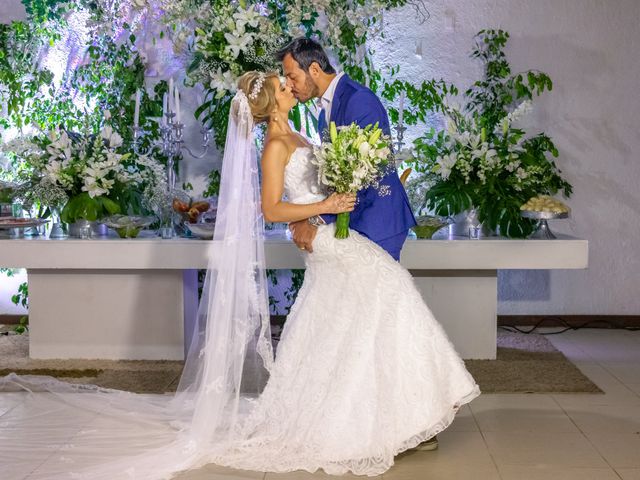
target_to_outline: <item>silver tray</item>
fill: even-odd
[[[552,240],[557,238],[550,229],[547,220],[552,219],[563,219],[569,217],[569,212],[556,213],[552,212],[524,210],[520,212],[522,217],[537,220],[537,225],[535,231],[528,237],[529,239],[544,240]]]
[[[537,211],[523,210],[521,212],[521,216],[526,218],[542,220],[566,218],[570,217],[569,216],[569,212],[565,212],[559,213],[543,211]]]
[[[0,229],[20,229],[25,228],[36,227],[44,224],[49,222],[49,219],[29,219],[29,222],[0,222]]]

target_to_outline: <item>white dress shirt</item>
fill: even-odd
[[[334,78],[331,82],[326,90],[320,99],[321,106],[325,111],[325,119],[328,126],[330,122],[331,109],[333,98],[339,81],[344,74],[344,72],[339,72]]]

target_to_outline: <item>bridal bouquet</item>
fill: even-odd
[[[391,153],[389,146],[389,139],[377,125],[370,125],[363,129],[354,123],[348,126],[337,127],[332,121],[329,129],[331,142],[324,142],[316,151],[313,163],[318,166],[319,182],[335,192],[340,194],[349,193],[355,194],[359,191],[372,186],[376,186],[384,169],[389,163],[389,157]],[[337,214],[335,238],[346,239],[349,235],[349,224],[350,216],[349,212]]]

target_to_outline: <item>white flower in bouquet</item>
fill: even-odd
[[[376,186],[388,163],[391,152],[389,145],[389,139],[377,125],[371,125],[363,129],[354,123],[348,126],[337,127],[332,121],[329,129],[331,142],[325,142],[316,150],[313,163],[318,166],[318,174],[319,182],[337,193],[355,193],[371,186]],[[338,214],[336,225],[336,238],[348,238],[349,212]]]
[[[49,164],[45,166],[46,177],[53,181],[57,181],[60,177],[61,172],[62,168],[62,163],[56,160],[52,160]]]

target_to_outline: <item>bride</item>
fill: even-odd
[[[270,333],[264,259],[264,221],[292,222],[321,214],[353,211],[355,196],[322,194],[312,162],[313,149],[288,123],[288,113],[297,101],[275,73],[248,72],[239,79],[239,90],[232,102],[223,166],[217,221],[196,329],[176,395],[140,395],[92,386],[68,384],[44,377],[10,375],[0,380],[0,392],[14,391],[16,407],[1,418],[13,430],[13,447],[2,451],[0,461],[12,472],[26,471],[23,449],[46,458],[28,479],[76,478],[95,479],[131,478],[149,480],[170,478],[176,473],[210,463],[240,469],[273,472],[321,469],[330,474],[380,475],[392,466],[396,455],[435,436],[450,425],[458,409],[479,395],[479,389],[414,285],[410,274],[383,249],[354,230],[346,240],[334,239],[334,224],[320,226],[311,253],[304,253],[306,268],[305,281],[292,308],[274,356]],[[262,187],[261,194],[253,128],[260,121],[268,124],[261,167]]]

